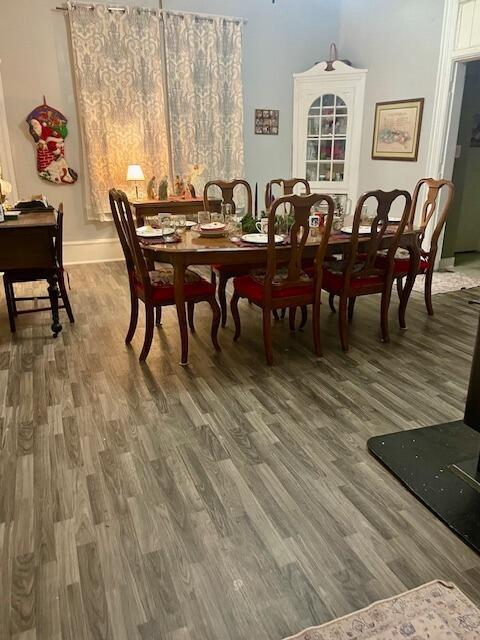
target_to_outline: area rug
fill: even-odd
[[[471,277],[460,272],[434,272],[432,284],[432,295],[456,291],[463,289],[469,289],[480,286],[480,278]],[[417,275],[413,289],[413,290],[417,292],[423,293],[425,280],[425,275]]]
[[[366,608],[317,627],[312,627],[284,640],[463,640],[478,640],[480,636],[480,611],[455,585],[437,580],[388,599],[376,602]]]

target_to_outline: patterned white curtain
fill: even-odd
[[[132,185],[125,181],[128,164],[140,164],[147,180],[154,176],[160,178],[168,174],[168,156],[162,74],[161,19],[155,13],[135,8],[127,8],[123,11],[109,11],[105,5],[92,6],[72,3],[69,11],[75,75],[83,135],[84,155],[86,166],[85,181],[88,218],[94,220],[111,220],[107,191],[114,186],[132,192]]]
[[[173,166],[176,173],[182,175],[190,173],[190,164],[197,163],[205,166],[205,172],[201,177],[203,183],[212,179],[230,179],[244,177],[243,110],[242,73],[241,65],[242,55],[242,24],[238,21],[221,17],[209,17],[171,12],[164,12],[170,122],[173,150]]]

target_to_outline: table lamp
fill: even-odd
[[[12,187],[11,183],[10,183],[4,179],[3,180],[2,169],[0,166],[0,203],[4,203],[4,202],[6,198],[12,191]]]
[[[138,186],[138,181],[144,181],[145,177],[141,168],[140,165],[129,165],[127,171],[127,175],[126,180],[135,182],[136,198],[139,199]]]

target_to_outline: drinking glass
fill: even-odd
[[[361,219],[360,221],[362,226],[370,226],[373,218],[371,216],[368,208],[365,204],[364,206],[363,204],[361,214]]]
[[[226,231],[226,232],[229,237],[232,227],[234,226],[235,220],[233,216],[231,215],[230,215],[225,219]]]
[[[232,216],[231,220],[227,228],[227,232],[229,239],[234,240],[239,240],[243,234],[242,223],[240,218]]]
[[[220,213],[212,212],[210,215],[210,221],[213,222],[217,222],[224,223],[225,221],[225,215],[224,213]]]
[[[144,224],[153,228],[159,228],[159,223],[158,216],[146,216],[144,219]]]
[[[174,225],[173,225],[176,230],[177,233],[181,235],[185,232],[186,228],[186,216],[184,215],[176,215],[174,219]]]
[[[333,218],[333,221],[332,226],[333,230],[337,232],[341,231],[341,230],[344,225],[345,216],[342,212],[342,214],[336,213]]]
[[[199,211],[198,214],[198,223],[199,225],[206,224],[210,223],[211,219],[211,215],[209,211]]]
[[[277,233],[285,238],[289,238],[290,226],[289,214],[286,211],[282,214],[278,214],[276,217],[276,227]]]
[[[164,215],[160,213],[157,218],[157,224],[159,229],[160,227],[162,231],[162,235],[165,235],[166,229],[170,230],[172,227],[172,217],[169,213],[168,215]]]

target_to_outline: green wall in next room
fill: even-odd
[[[455,185],[456,192],[452,207],[447,223],[442,254],[442,258],[452,258],[455,253],[480,250],[480,146],[476,147],[470,146],[475,117],[480,115],[480,61],[467,63],[464,93],[457,142],[460,147],[460,154],[455,162],[452,180]]]

